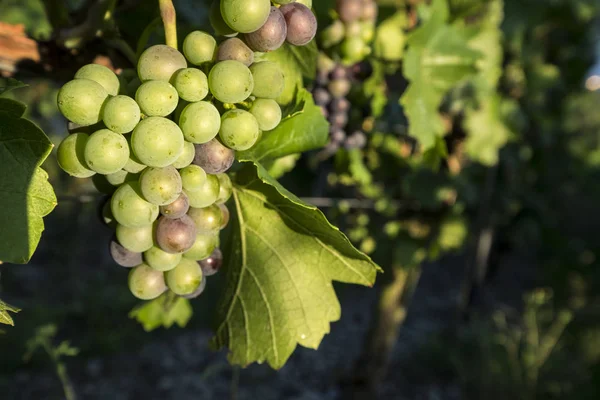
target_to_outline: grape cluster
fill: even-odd
[[[69,121],[69,134],[59,146],[56,154],[61,168],[73,177],[92,178],[97,189],[110,195],[102,209],[102,216],[107,225],[115,228],[115,235],[110,244],[110,253],[117,264],[130,269],[129,288],[138,299],[151,300],[169,290],[180,296],[193,299],[202,293],[206,285],[205,277],[215,274],[221,266],[223,258],[219,245],[219,233],[229,222],[229,210],[225,204],[232,194],[232,183],[227,173],[235,159],[235,152],[253,148],[264,131],[270,131],[279,125],[283,114],[276,99],[284,90],[284,75],[279,65],[271,61],[254,62],[254,51],[273,51],[286,41],[293,45],[305,45],[316,33],[316,17],[305,4],[282,0],[274,1],[279,7],[272,6],[271,0],[221,0],[214,3],[210,18],[217,31],[232,36],[243,33],[243,38],[230,37],[220,43],[210,34],[200,31],[191,32],[183,42],[183,53],[167,45],[155,45],[145,50],[138,61],[137,74],[126,73],[118,76],[106,67],[94,64],[87,65],[78,70],[74,79],[63,86],[58,95],[58,108]]]
[[[320,37],[321,46],[325,49],[332,49],[341,56],[342,62],[346,65],[350,65],[362,61],[365,57],[371,53],[370,43],[373,41],[375,34],[375,28],[378,12],[378,7],[375,0],[336,0],[336,15],[329,26],[324,29]]]
[[[342,147],[348,150],[364,147],[368,141],[360,123],[356,129],[351,129],[354,125],[350,118],[352,103],[348,98],[353,84],[365,79],[370,73],[370,64],[366,62],[359,63],[349,67],[336,63],[325,55],[321,54],[317,76],[313,90],[315,104],[319,106],[323,114],[328,120],[330,124],[330,140],[324,152],[332,154]]]

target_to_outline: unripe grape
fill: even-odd
[[[125,248],[121,245],[115,240],[111,240],[109,248],[110,255],[115,262],[122,267],[131,268],[136,266],[142,264],[143,261],[142,254],[137,252],[133,252]]]
[[[269,15],[271,5],[269,0],[221,0],[221,4],[220,8],[223,19],[229,27],[238,32],[246,33],[253,32],[260,28],[266,22]]]
[[[237,32],[229,27],[224,20],[221,13],[220,4],[220,0],[214,0],[211,5],[209,16],[210,23],[214,30],[217,35],[226,36],[237,35]]]
[[[253,90],[254,86],[253,77],[251,72],[245,65],[238,61],[230,60],[218,62],[212,69],[209,74],[209,87],[212,94],[220,101],[226,103],[238,103],[243,101],[249,97]]]
[[[173,77],[172,82],[177,91],[180,98],[190,102],[196,102],[204,99],[208,93],[208,80],[205,73],[195,68],[186,68],[176,72]]]
[[[134,296],[142,300],[151,300],[157,298],[167,290],[163,272],[158,271],[145,264],[141,264],[131,270],[128,280],[129,289]]]
[[[314,100],[316,105],[321,106],[327,106],[331,101],[331,96],[327,90],[322,88],[318,88],[314,90],[313,94]]]
[[[208,62],[214,61],[216,53],[216,48],[217,46],[216,41],[212,36],[205,32],[199,31],[193,31],[185,37],[183,44],[183,52],[188,61],[192,64],[198,66]]]
[[[214,175],[207,175],[207,179],[200,189],[192,191],[185,191],[189,201],[190,207],[201,208],[209,206],[215,203],[215,201],[218,199],[220,186],[218,178]]]
[[[150,224],[139,227],[129,227],[119,224],[116,227],[116,238],[121,245],[129,251],[141,253],[150,249],[153,245],[154,239],[154,225]]]
[[[60,144],[57,151],[57,159],[60,167],[70,175],[79,178],[87,178],[93,176],[96,172],[89,168],[85,160],[85,148],[89,138],[88,134],[82,133],[75,133],[66,137]]]
[[[219,204],[219,207],[222,213],[222,224],[220,228],[222,230],[226,228],[230,220],[230,212],[228,208],[225,204]]]
[[[344,60],[350,62],[354,63],[359,61],[363,59],[366,54],[368,54],[368,47],[360,36],[345,39],[342,43],[341,50],[344,56]]]
[[[120,86],[120,82],[115,73],[105,66],[97,64],[89,64],[80,68],[75,75],[75,79],[88,79],[96,82],[104,88],[109,95],[114,96],[118,95]]]
[[[165,218],[172,219],[177,219],[182,217],[188,212],[189,208],[189,201],[187,196],[183,191],[177,199],[173,202],[167,205],[160,207],[160,212]]]
[[[182,297],[189,300],[194,299],[198,297],[203,293],[205,289],[207,284],[207,280],[203,278],[200,284],[196,290],[190,294],[181,296]]]
[[[277,63],[269,61],[264,61],[253,64],[249,67],[252,75],[254,84],[252,92],[252,95],[261,98],[275,99],[280,96],[284,89],[285,83],[285,78],[282,69]]]
[[[111,174],[106,175],[107,180],[111,185],[115,186],[119,186],[126,182],[137,181],[139,178],[139,174],[135,174],[127,172],[123,169]]]
[[[335,20],[332,24],[323,30],[320,37],[323,45],[326,48],[328,48],[339,43],[343,40],[345,33],[345,26],[340,20]]]
[[[165,273],[167,285],[172,292],[180,296],[192,294],[200,285],[203,279],[202,271],[199,265],[195,262],[184,258],[175,268]]]
[[[177,106],[179,99],[178,92],[170,83],[156,80],[144,82],[138,89],[135,96],[136,101],[139,105],[141,110],[146,116],[153,117],[165,117],[171,114]]]
[[[282,118],[282,114],[280,106],[275,100],[258,98],[254,101],[249,111],[257,120],[260,130],[265,131],[269,131],[278,126]]]
[[[134,174],[139,173],[144,170],[147,166],[143,164],[141,164],[135,155],[130,150],[130,155],[129,159],[123,168],[126,171]]]
[[[215,248],[209,257],[203,260],[199,261],[199,264],[202,270],[205,277],[212,276],[216,274],[220,269],[222,265],[223,261],[223,256],[222,252],[219,248]]]
[[[351,84],[349,80],[345,79],[337,79],[331,81],[328,86],[330,93],[336,98],[340,98],[345,97],[349,93],[351,88]]]
[[[84,154],[86,164],[93,170],[102,174],[110,174],[121,170],[125,165],[129,159],[130,152],[128,143],[123,135],[113,132],[107,129],[103,129],[94,133],[89,137],[85,147]]]
[[[233,191],[233,186],[230,178],[226,173],[221,173],[216,175],[219,181],[219,185],[220,189],[219,191],[219,195],[216,201],[216,204],[221,204],[227,202],[231,196]]]
[[[122,95],[118,95],[109,99],[104,106],[103,115],[103,121],[107,128],[118,133],[124,134],[132,131],[140,120],[140,109],[137,103],[130,97]]]
[[[140,227],[152,224],[158,216],[158,206],[152,204],[146,201],[142,196],[141,191],[137,182],[126,182],[117,189],[113,195],[111,202],[111,209],[116,220],[122,225],[133,228]]]
[[[245,39],[248,44],[254,51],[265,52],[277,50],[285,42],[287,35],[287,25],[284,17],[280,10],[276,7],[271,7],[270,13],[268,19],[262,27],[255,31],[245,35]]]
[[[243,110],[235,109],[226,112],[221,119],[221,128],[219,132],[220,138],[226,146],[239,151],[246,150],[252,147],[258,139],[259,133],[259,124],[255,117],[250,113]]]
[[[175,162],[183,152],[184,140],[183,134],[180,128],[173,122],[165,118],[157,117],[150,117],[143,120],[137,125],[132,134],[131,141],[131,147],[136,157],[144,164],[153,167],[165,167]]]
[[[206,172],[209,174],[216,174],[225,172],[230,169],[235,159],[235,151],[221,144],[216,138],[207,143],[199,145],[195,145],[195,155],[193,164],[200,166]]]
[[[302,4],[298,3],[292,3],[279,7],[284,16],[288,27],[286,40],[290,43],[297,46],[303,46],[309,43],[314,37],[317,31],[317,21],[315,16],[309,8]]]
[[[102,108],[109,95],[101,85],[94,81],[86,79],[75,79],[65,84],[60,90],[57,97],[57,102],[60,112],[69,120],[77,124],[86,126],[98,123],[101,119]]]
[[[222,223],[222,214],[220,208],[214,204],[210,206],[202,208],[190,208],[188,214],[195,224],[198,233],[208,233],[217,234]]]
[[[201,101],[200,102],[192,103],[185,107],[179,118],[179,125],[186,140],[192,143],[199,144],[205,143],[215,138],[219,130],[221,122],[220,114],[216,107],[209,102]]]
[[[159,80],[169,82],[176,71],[187,67],[187,62],[183,54],[171,47],[166,45],[154,45],[143,52],[139,59],[137,68],[139,77],[142,82],[150,80]]]
[[[176,200],[182,192],[182,182],[177,169],[171,166],[160,168],[149,168],[145,169],[141,176],[139,181],[141,190],[144,197],[150,203],[160,206],[169,204]]]
[[[184,259],[188,259],[198,261],[205,259],[210,256],[210,255],[217,245],[217,235],[212,233],[201,233],[196,236],[196,239],[193,245],[188,251],[183,254]]]
[[[238,61],[242,63],[247,66],[249,66],[254,63],[254,52],[241,40],[237,38],[231,38],[226,40],[219,45],[218,51],[216,59],[219,61],[233,60]]]
[[[177,160],[171,165],[178,169],[184,168],[190,165],[194,159],[195,155],[195,148],[193,143],[185,141],[183,150],[181,154]]]
[[[156,232],[156,240],[159,247],[164,251],[171,253],[182,253],[190,249],[194,243],[197,231],[193,221],[189,216],[185,215],[183,217],[176,219],[172,219],[161,217],[158,221]]]
[[[143,258],[147,265],[156,270],[165,272],[173,269],[180,263],[182,258],[182,254],[177,253],[177,254],[168,253],[164,251],[157,247],[153,246],[148,250],[143,253]]]
[[[182,169],[178,172],[181,176],[181,180],[183,184],[183,188],[187,191],[193,191],[200,190],[206,182],[207,176],[206,172],[200,167],[196,165],[190,165]]]

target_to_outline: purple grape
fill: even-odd
[[[367,142],[366,135],[361,131],[356,131],[350,135],[346,141],[345,146],[348,149],[357,149],[364,148]]]
[[[327,106],[331,100],[331,96],[327,90],[322,88],[316,88],[313,94],[315,102],[316,105],[323,106]]]
[[[332,101],[330,107],[331,111],[335,113],[340,112],[347,112],[351,109],[351,104],[347,99],[342,97],[343,98],[337,98]]]
[[[177,219],[183,217],[188,211],[190,206],[189,204],[189,200],[186,194],[183,191],[176,200],[169,204],[164,206],[160,206],[160,212],[165,218],[172,219]]]
[[[298,3],[291,3],[281,6],[279,10],[281,11],[285,18],[287,26],[287,35],[286,40],[291,44],[298,46],[303,46],[309,43],[314,37],[317,31],[317,21],[315,16],[309,8],[302,4]]]
[[[110,242],[109,251],[111,256],[116,263],[121,266],[128,268],[132,268],[143,263],[142,253],[133,252],[127,249],[122,246],[113,238]]]
[[[346,23],[352,22],[358,20],[362,16],[363,12],[363,0],[336,0],[336,10],[339,15],[341,20]]]
[[[346,133],[341,129],[333,129],[331,132],[330,136],[332,141],[336,143],[342,143],[346,138]]]
[[[164,251],[171,254],[182,253],[188,250],[193,246],[196,239],[197,232],[196,227],[192,219],[189,216],[185,215],[178,219],[170,219],[163,217],[159,218],[156,230],[156,239],[158,246]]]
[[[339,113],[332,114],[330,118],[330,122],[332,127],[335,128],[343,128],[347,125],[348,121],[348,114],[344,112],[337,112]]]
[[[215,248],[210,256],[207,258],[198,262],[202,269],[204,276],[210,276],[215,275],[219,271],[222,266],[223,262],[223,256],[222,252],[219,248]]]
[[[281,47],[285,41],[287,36],[287,26],[286,21],[281,11],[276,7],[272,7],[268,18],[264,25],[256,31],[245,35],[246,42],[250,48],[256,51],[263,52],[274,51]]]
[[[340,65],[338,65],[331,71],[330,75],[330,79],[333,80],[344,79],[348,79],[350,76],[348,69]]]
[[[211,174],[216,174],[226,172],[232,165],[235,159],[235,151],[221,144],[216,138],[207,143],[195,145],[196,152],[193,164],[197,165],[203,168],[206,173]]]
[[[217,57],[216,56],[217,61],[234,60],[241,62],[246,66],[250,66],[254,61],[254,53],[243,41],[238,38],[230,38],[221,43],[218,48]]]

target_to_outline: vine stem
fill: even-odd
[[[172,0],[159,0],[159,3],[161,16],[164,26],[166,40],[166,44],[171,47],[178,49],[177,29],[176,20],[176,13],[174,5]]]

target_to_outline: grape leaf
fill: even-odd
[[[0,299],[0,324],[2,324],[14,326],[14,322],[12,317],[9,313],[9,312],[16,313],[20,312],[21,310],[4,302]]]
[[[6,78],[0,77],[0,95],[1,95],[12,90],[24,87],[27,87],[28,85],[20,81],[13,78]]]
[[[316,73],[318,53],[316,42],[314,40],[306,46],[294,46],[286,43],[276,51],[257,54],[256,61],[270,61],[278,63],[284,72],[285,82],[285,87],[283,92],[277,100],[282,105],[286,105],[294,101],[297,90],[303,86],[303,78],[314,79]]]
[[[160,327],[169,328],[176,324],[182,328],[186,326],[193,314],[192,308],[188,300],[181,297],[175,296],[172,292],[168,292],[154,300],[143,303],[134,309],[129,313],[129,317],[138,321],[143,327],[145,331],[149,332]]]
[[[322,147],[327,143],[329,127],[328,123],[319,109],[314,103],[311,93],[303,88],[298,93],[295,109],[300,110],[283,119],[279,125],[272,131],[264,132],[260,141],[249,150],[237,153],[239,161],[258,161],[277,158]]]
[[[405,54],[404,73],[410,84],[400,101],[405,109],[405,113],[409,121],[409,135],[417,139],[421,145],[424,152],[436,145],[436,137],[443,136],[445,128],[438,111],[442,101],[447,92],[457,84],[475,73],[475,63],[479,57],[479,52],[470,48],[458,29],[448,24],[448,6],[445,0],[433,0],[429,19],[408,37],[408,49]]]
[[[279,184],[258,164],[245,163],[244,167],[237,175],[233,196],[237,212],[233,222],[227,269],[227,285],[217,310],[217,330],[212,344],[214,348],[229,347],[229,362],[245,366],[253,362],[267,362],[274,368],[281,368],[298,344],[316,350],[324,335],[330,332],[330,323],[340,318],[341,309],[332,284],[332,280],[372,286],[379,268],[370,258],[353,247],[347,237],[331,224],[317,208],[306,204]]]
[[[17,117],[22,117],[28,107],[25,104],[15,100],[7,98],[0,98],[0,110],[4,111]]]
[[[5,111],[0,111],[0,163],[3,169],[3,175],[0,181],[0,226],[11,229],[0,229],[0,261],[16,263],[26,263],[31,257],[36,248],[44,228],[43,217],[52,211],[57,203],[56,197],[48,179],[48,174],[39,167],[51,152],[52,144],[43,131],[32,122]]]

